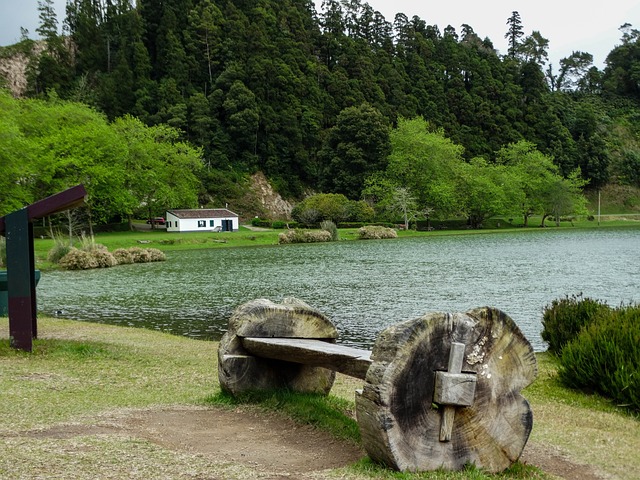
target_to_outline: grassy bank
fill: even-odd
[[[142,247],[151,247],[165,251],[229,248],[278,245],[278,236],[283,230],[252,230],[244,226],[235,232],[206,232],[168,233],[165,229],[99,233],[95,237],[96,242],[104,245],[111,251],[121,248]],[[431,231],[400,230],[397,235],[401,238],[420,236],[424,237],[456,235],[473,235],[503,232],[540,232],[539,219],[533,218],[528,228],[523,228],[520,220],[493,219],[487,223],[486,228],[475,230],[450,228]],[[562,221],[559,228],[552,223],[547,223],[546,231],[580,229],[617,228],[640,228],[640,215],[628,215],[626,216],[602,216],[599,225],[596,219],[581,218],[571,221]],[[36,238],[34,244],[37,268],[46,269],[55,268],[47,259],[48,253],[54,245],[54,240],[49,238]],[[340,241],[358,240],[358,229],[339,229]]]
[[[40,336],[31,355],[8,348],[8,319],[0,317],[0,439],[3,453],[0,457],[0,478],[256,478],[250,468],[183,451],[176,451],[136,436],[131,431],[113,430],[113,419],[139,409],[160,409],[166,407],[209,409],[247,409],[251,411],[267,408],[326,429],[352,442],[360,441],[352,418],[354,390],[361,387],[361,381],[340,375],[329,399],[291,395],[271,396],[257,403],[239,406],[219,393],[216,362],[217,343],[199,341],[146,330],[45,318],[39,320]],[[612,478],[633,479],[640,470],[640,426],[637,420],[600,398],[568,390],[558,383],[555,361],[546,354],[538,354],[540,373],[537,381],[524,392],[534,411],[534,428],[530,442],[583,464],[592,465]],[[547,479],[553,477],[533,466],[518,464],[505,475],[489,475],[473,470],[461,473],[397,474],[363,461],[335,472],[336,477],[351,479],[387,478],[462,479],[503,478]]]

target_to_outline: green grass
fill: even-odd
[[[90,432],[83,436],[61,437],[20,433],[44,431],[62,425],[100,425],[113,414],[131,409],[157,409],[166,407],[229,408],[253,411],[269,410],[327,431],[339,438],[358,443],[359,435],[354,418],[354,390],[362,385],[361,381],[340,374],[329,397],[281,392],[272,392],[235,399],[221,394],[217,380],[216,353],[217,343],[194,340],[148,330],[47,318],[39,319],[40,339],[35,341],[33,354],[9,348],[7,317],[0,319],[0,447],[4,453],[0,460],[0,478],[33,478],[33,472],[48,471],[56,478],[97,478],[105,471],[112,471],[115,478],[126,478],[132,471],[139,471],[143,478],[179,478],[186,471],[192,472],[192,478],[252,478],[252,472],[242,465],[224,464],[206,458],[168,450],[154,443],[128,435],[102,435]],[[523,393],[531,402],[534,415],[534,427],[530,441],[557,449],[577,462],[596,466],[611,477],[631,480],[640,468],[640,430],[638,420],[601,397],[567,389],[558,382],[556,359],[548,354],[538,354],[540,376]],[[474,468],[459,472],[433,472],[414,474],[393,472],[365,459],[335,472],[336,476],[349,479],[436,479],[457,480],[513,478],[543,480],[553,478],[534,466],[517,463],[501,475],[491,475]]]
[[[214,345],[207,342],[200,342],[141,329],[123,328],[116,342],[112,337],[114,330],[95,324],[43,319],[38,322],[46,329],[53,322],[56,332],[54,338],[41,338],[34,341],[33,353],[26,353],[9,348],[8,341],[0,341],[0,391],[3,399],[0,403],[1,430],[8,428],[12,430],[34,428],[54,422],[64,422],[81,415],[96,414],[106,409],[119,408],[136,408],[151,405],[182,403],[203,403],[206,396],[212,394],[216,388],[212,378],[211,369]],[[0,318],[0,336],[8,331],[7,319]],[[83,332],[83,338],[71,338],[79,331]]]

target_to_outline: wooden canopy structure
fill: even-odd
[[[36,291],[33,220],[41,218],[79,206],[84,203],[87,193],[82,184],[46,198],[0,218],[0,235],[6,236],[7,266],[8,309],[11,347],[26,351],[32,351],[32,340],[37,337]]]

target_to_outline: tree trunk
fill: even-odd
[[[528,402],[518,392],[533,381],[537,372],[536,360],[531,346],[511,319],[498,310],[489,307],[456,314],[435,313],[390,327],[379,336],[372,353],[373,364],[368,371],[364,388],[356,394],[356,411],[364,445],[371,458],[401,471],[459,470],[469,463],[493,472],[502,471],[519,458],[532,428],[532,415]],[[435,404],[443,395],[436,396],[436,372],[445,372],[461,386],[469,382],[469,373],[476,380],[475,393],[465,389],[456,400]],[[465,344],[461,367],[463,378],[454,372],[447,372],[452,342]],[[450,421],[450,441],[441,441],[442,423]],[[469,394],[473,394],[473,403],[467,407]]]
[[[221,388],[234,396],[252,390],[266,390],[284,388],[302,392],[328,393],[332,387],[336,372],[325,368],[253,356],[243,346],[242,339],[246,337],[271,338],[276,337],[306,339],[321,339],[334,343],[338,333],[334,325],[321,313],[299,300],[291,298],[284,300],[282,304],[277,304],[265,299],[259,299],[248,302],[237,308],[230,319],[228,330],[220,341],[218,352],[218,373]]]

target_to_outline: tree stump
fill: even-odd
[[[331,321],[321,313],[298,299],[289,298],[278,304],[265,299],[257,299],[246,303],[237,308],[230,318],[228,330],[221,339],[218,351],[218,375],[222,390],[233,395],[237,395],[252,390],[268,390],[285,388],[301,392],[309,392],[326,394],[331,390],[336,372],[325,368],[253,356],[242,346],[242,338],[248,337],[269,338],[277,337],[288,338],[317,339],[334,343],[337,336],[337,330]]]
[[[356,393],[356,410],[364,447],[372,459],[401,471],[458,470],[470,463],[492,472],[503,471],[519,458],[530,434],[533,418],[529,404],[519,391],[530,384],[537,374],[537,365],[532,347],[512,320],[501,311],[487,307],[463,313],[431,313],[420,318],[395,325],[382,332],[374,346],[363,390]]]

